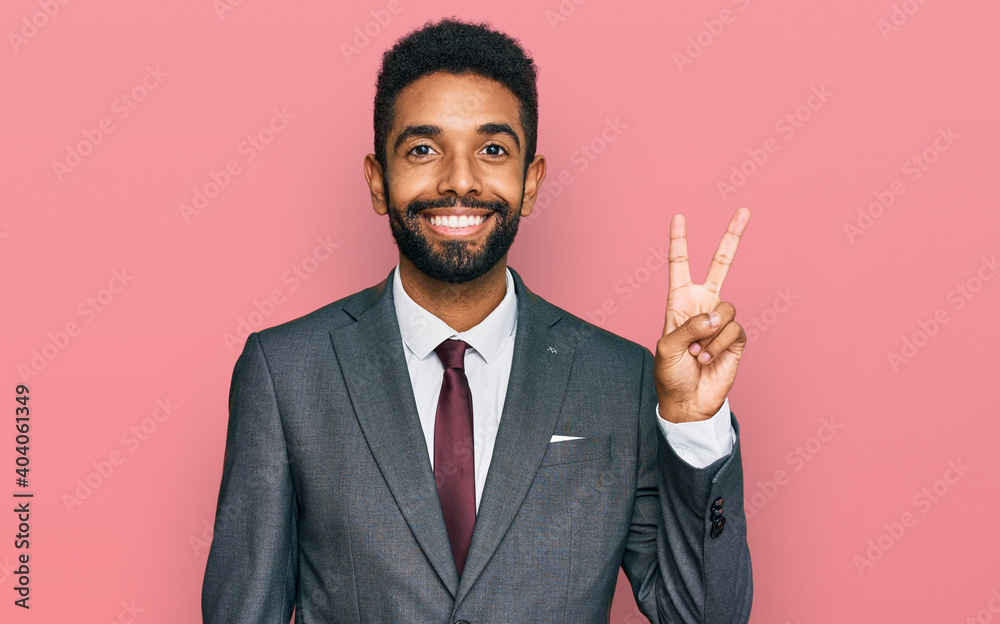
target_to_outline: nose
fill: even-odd
[[[452,194],[462,197],[469,195],[477,195],[481,193],[482,187],[480,177],[479,164],[474,157],[453,153],[442,161],[443,169],[439,181],[437,190],[440,195]]]

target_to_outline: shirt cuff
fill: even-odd
[[[695,468],[703,468],[731,453],[735,441],[736,435],[731,423],[731,416],[727,397],[717,413],[707,420],[681,423],[673,423],[660,417],[659,406],[656,406],[657,421],[664,436],[677,455]]]

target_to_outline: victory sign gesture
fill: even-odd
[[[655,383],[661,417],[675,423],[709,419],[720,409],[734,382],[738,364],[746,345],[746,332],[735,320],[735,306],[721,299],[721,287],[733,261],[742,235],[751,216],[750,210],[744,207],[735,211],[712,260],[705,284],[692,284],[688,260],[685,218],[679,214],[671,219],[668,259],[669,280],[664,329],[656,347],[654,366]]]

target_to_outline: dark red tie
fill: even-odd
[[[473,429],[473,410],[471,393],[464,369],[464,354],[469,345],[463,341],[447,339],[434,350],[445,369],[437,408],[435,425],[434,472],[441,505],[454,558],[459,576],[461,576],[471,541],[476,516],[475,495]]]

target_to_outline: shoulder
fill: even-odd
[[[525,297],[525,306],[519,306],[521,311],[535,315],[546,323],[566,341],[573,344],[577,355],[585,358],[600,359],[608,363],[626,363],[642,366],[642,360],[647,356],[652,360],[652,354],[647,347],[595,325],[552,303],[525,287],[519,294]],[[515,280],[523,286],[519,276]]]
[[[391,282],[384,281],[344,297],[297,318],[256,332],[262,347],[266,352],[295,352],[304,354],[312,350],[330,348],[330,333],[354,322],[366,310],[380,300],[385,293],[385,288],[391,288]]]
[[[563,316],[560,322],[566,324],[567,330],[578,336],[577,347],[578,353],[590,357],[628,361],[634,363],[640,363],[645,356],[653,357],[651,353],[647,347],[595,325],[553,305],[558,310],[562,310]]]
[[[548,350],[555,349],[560,355],[571,357],[567,385],[567,396],[583,397],[587,407],[581,405],[579,409],[597,409],[612,418],[612,414],[626,414],[638,409],[651,383],[654,360],[651,351],[640,344],[601,328],[535,295],[528,307],[542,316],[556,319],[548,333],[528,332],[533,338],[528,348],[541,350],[543,358],[560,357]],[[519,316],[516,340],[522,340],[521,320]]]

